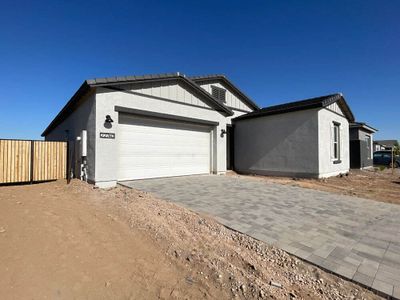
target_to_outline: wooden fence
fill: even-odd
[[[0,184],[9,183],[28,182],[45,181],[49,180],[62,179],[66,178],[67,158],[67,142],[61,142],[37,141],[15,140],[0,140]]]

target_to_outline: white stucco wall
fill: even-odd
[[[156,97],[160,97],[179,102],[192,105],[203,107],[211,108],[210,105],[201,100],[199,95],[194,90],[190,90],[181,83],[176,80],[167,80],[167,81],[148,83],[135,83],[123,86],[124,89]]]
[[[129,88],[134,90],[135,94],[125,91],[115,91],[105,88],[98,88],[96,95],[96,163],[95,161],[96,168],[95,172],[96,184],[103,187],[115,185],[118,179],[118,116],[118,112],[115,111],[115,106],[119,106],[123,107],[179,116],[210,121],[220,123],[212,132],[213,137],[212,152],[213,156],[211,170],[215,173],[224,173],[226,170],[226,136],[220,137],[221,129],[226,129],[226,117],[222,114],[212,109],[206,104],[201,104],[202,100],[189,89],[184,86],[176,84],[172,85],[168,88],[170,95],[183,95],[181,99],[190,99],[191,102],[187,105],[177,102],[165,101],[155,97],[167,96],[161,93],[162,86],[155,86],[151,87],[151,95],[144,94],[140,95],[136,93],[140,91],[134,87]],[[115,139],[99,139],[100,132],[111,132],[116,134]],[[105,115],[110,115],[114,121],[110,129],[104,127]],[[178,91],[185,89],[184,93]],[[148,96],[161,95],[154,97]]]
[[[318,113],[318,120],[319,130],[318,134],[319,138],[319,177],[328,177],[349,172],[350,164],[349,141],[349,124],[347,119],[342,115],[326,109],[321,109]],[[333,122],[336,122],[340,123],[340,163],[334,164],[332,141],[332,132]]]
[[[87,130],[87,170],[88,180],[93,181],[95,180],[95,125],[96,109],[95,94],[91,93],[81,99],[81,103],[72,114],[71,114],[45,137],[45,140],[52,141],[67,141],[67,135],[66,130],[70,131],[69,132],[68,136],[70,152],[74,161],[74,176],[79,178],[80,172],[81,157],[79,152],[80,142],[76,142],[76,138],[81,135],[82,130]]]
[[[318,156],[318,110],[315,109],[261,117],[242,120],[235,123],[235,170],[242,173],[266,175],[309,177],[318,177],[319,169]]]

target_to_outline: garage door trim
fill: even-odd
[[[215,127],[172,120],[120,112],[118,120],[119,127],[118,128],[119,137],[118,141],[118,181],[133,180],[149,178],[154,178],[200,174],[209,174],[213,169],[213,131]]]
[[[127,107],[115,106],[115,111],[125,113],[142,116],[151,117],[167,120],[177,121],[195,124],[202,125],[214,126],[218,126],[219,122],[212,121],[199,119],[180,116],[174,115],[155,112],[143,110],[128,108]]]

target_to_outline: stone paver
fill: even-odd
[[[192,210],[213,216],[224,225],[284,249],[288,252],[340,275],[391,296],[398,297],[400,284],[400,205],[387,204],[370,200],[266,182],[261,180],[250,178],[211,175],[207,176],[191,176],[122,182],[121,184],[153,193],[164,199],[180,204]]]

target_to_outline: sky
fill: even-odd
[[[375,139],[400,139],[400,1],[265,1],[100,1],[6,1],[2,0],[0,14],[0,138],[41,139],[40,135],[85,79],[116,76],[179,72],[189,75],[224,74],[261,107],[339,92],[343,93],[357,120],[379,129]]]

